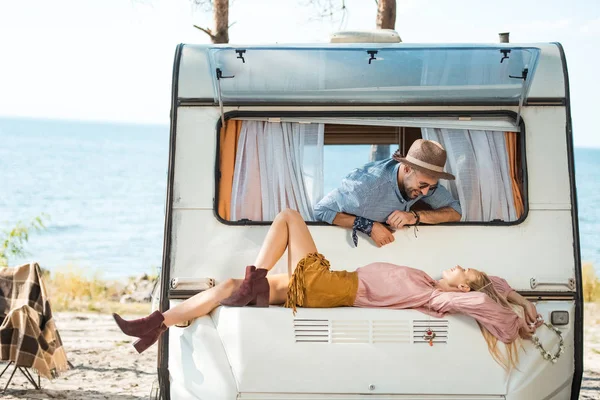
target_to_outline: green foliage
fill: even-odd
[[[25,224],[20,221],[11,229],[2,231],[2,236],[0,236],[0,267],[7,267],[10,258],[23,256],[27,254],[24,248],[25,243],[29,240],[29,236],[32,231],[40,231],[46,228],[44,224],[44,221],[50,218],[45,214],[41,214],[40,216],[34,218],[29,224]]]

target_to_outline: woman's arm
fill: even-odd
[[[501,295],[505,297],[509,302],[523,307],[525,311],[525,319],[528,325],[536,328],[541,325],[543,321],[534,304],[529,301],[517,292],[508,284],[506,280],[496,276],[489,276],[490,280],[491,280],[495,290]]]
[[[509,302],[523,307],[525,312],[525,319],[528,325],[536,328],[540,326],[544,322],[542,316],[537,311],[536,306],[517,292],[513,290],[508,294],[507,299]]]
[[[479,292],[470,292],[466,293],[458,292],[445,292],[432,299],[432,308],[441,313],[460,313],[468,315],[475,319],[493,335],[499,340],[505,343],[511,343],[520,337],[525,338],[529,338],[534,329],[530,328],[526,323],[524,319],[519,317],[514,311],[499,304],[490,298],[487,294]]]
[[[489,275],[488,277],[492,283],[493,286],[496,291],[505,298],[508,299],[508,297],[514,290],[508,283],[505,279],[495,276],[493,276]]]

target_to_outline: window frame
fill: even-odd
[[[329,111],[232,111],[224,113],[222,118],[226,121],[233,118],[256,117],[269,118],[286,117],[338,117],[342,118],[395,117],[439,117],[498,116],[509,117],[512,121],[517,121],[517,112],[505,110],[435,111]],[[524,119],[520,118],[518,137],[523,186],[522,193],[524,211],[520,218],[514,221],[466,221],[448,222],[437,224],[420,224],[419,227],[430,226],[508,226],[519,225],[527,219],[529,211],[528,176],[525,138],[526,130]],[[237,226],[269,226],[274,221],[253,221],[244,219],[237,221],[224,220],[218,213],[220,173],[220,142],[222,119],[218,118],[216,125],[216,142],[215,151],[213,212],[216,219],[224,225]],[[322,221],[305,221],[308,226],[334,226]]]

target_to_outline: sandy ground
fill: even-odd
[[[69,399],[92,400],[108,399],[115,400],[149,399],[153,383],[156,379],[156,366],[157,348],[156,344],[140,356],[130,344],[133,341],[119,331],[111,316],[104,314],[78,313],[56,313],[55,317],[68,358],[75,368],[67,372],[53,382],[42,379],[42,390],[37,392],[18,370],[4,396],[0,394],[1,400],[26,399]],[[0,379],[0,391],[7,384],[6,372]],[[0,370],[4,369],[4,363]]]
[[[53,382],[42,380],[42,391],[34,390],[18,370],[9,388],[0,398],[4,400],[25,399],[72,399],[89,400],[110,399],[119,400],[150,399],[151,390],[156,379],[156,345],[139,356],[131,345],[131,341],[118,330],[110,315],[82,313],[57,313],[56,319],[69,359],[75,367]],[[580,399],[600,399],[600,306],[586,310],[585,349],[585,370]],[[6,373],[0,380],[0,391],[4,386],[7,380]],[[2,363],[0,370],[5,369]]]
[[[582,382],[581,389],[580,399],[600,399],[600,304],[587,304],[585,309],[584,322],[585,326],[584,331],[584,368],[585,370]]]

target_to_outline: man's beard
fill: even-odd
[[[413,188],[410,192],[411,194],[409,198],[414,200],[415,199],[419,197],[420,193],[418,190],[414,189]]]
[[[417,196],[418,198],[420,193],[415,189],[411,189],[407,194],[405,187],[400,189],[401,193],[405,199],[409,200],[413,200],[417,198]],[[412,194],[414,194],[414,197],[412,197]]]

